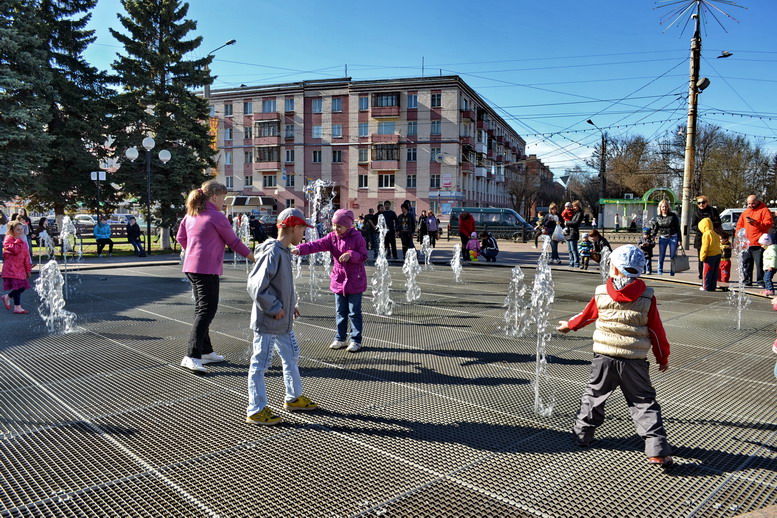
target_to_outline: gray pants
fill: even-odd
[[[631,416],[636,425],[637,433],[645,440],[645,453],[647,457],[671,455],[671,447],[668,442],[662,420],[660,407],[656,400],[656,393],[650,382],[648,361],[641,359],[624,359],[595,354],[592,362],[590,377],[581,401],[581,407],[576,419],[573,431],[581,443],[588,444],[593,439],[595,428],[604,422],[605,412],[605,402],[616,388],[620,387],[628,404]]]

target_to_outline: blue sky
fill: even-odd
[[[673,10],[669,2],[648,0],[487,0],[471,1],[449,0],[398,0],[389,4],[349,0],[324,2],[311,0],[193,0],[188,17],[197,21],[204,43],[192,57],[201,57],[233,37],[238,43],[218,51],[211,70],[218,76],[213,88],[267,84],[336,77],[351,76],[354,80],[418,76],[423,75],[458,74],[495,108],[527,141],[527,154],[535,153],[558,175],[588,158],[601,138],[599,132],[585,121],[589,118],[615,136],[640,134],[652,139],[673,131],[686,121],[691,25],[682,30],[686,19],[668,29],[659,22]],[[701,75],[710,78],[712,84],[699,96],[700,119],[746,136],[772,153],[777,152],[777,32],[774,28],[777,6],[774,0],[738,0],[740,8],[717,2],[712,3],[736,19],[715,11],[723,27],[708,15],[703,30]],[[122,10],[119,0],[100,0],[90,23],[98,38],[85,55],[92,64],[106,70],[121,50],[107,28],[121,29],[115,14]],[[734,54],[730,58],[716,59],[724,49]]]

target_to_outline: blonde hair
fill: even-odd
[[[554,202],[552,202],[549,206],[548,211],[550,212],[553,208],[557,209],[557,204]]]
[[[582,204],[580,200],[575,200],[572,202],[573,208],[574,206],[577,210],[581,210],[583,209]]]
[[[17,226],[23,226],[23,225],[22,221],[18,220],[13,220],[8,223],[7,233],[5,234],[13,236],[14,235],[14,231]]]
[[[671,209],[671,207],[668,200],[665,198],[659,202],[658,206],[659,212],[662,206],[666,206],[668,213]]]
[[[210,180],[202,184],[200,188],[192,190],[189,194],[186,201],[187,214],[191,216],[197,216],[205,210],[207,201],[212,197],[226,194],[228,191],[226,186],[214,180]]]

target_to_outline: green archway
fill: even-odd
[[[642,200],[644,202],[648,202],[653,194],[656,192],[664,193],[669,200],[671,205],[675,205],[677,202],[677,198],[675,194],[671,189],[663,187],[659,187],[657,188],[653,188],[649,190],[643,195]]]

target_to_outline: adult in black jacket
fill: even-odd
[[[724,234],[720,217],[718,210],[714,207],[710,205],[707,197],[703,195],[696,196],[696,204],[691,225],[691,230],[694,234],[693,246],[697,251],[697,257],[699,256],[702,245],[702,234],[698,227],[699,222],[705,218],[710,218],[714,231],[720,235]],[[698,260],[698,278],[702,280],[703,261]]]
[[[679,239],[680,229],[680,224],[678,216],[670,210],[670,206],[668,200],[664,199],[658,205],[658,214],[651,221],[651,232],[654,239],[657,239],[659,247],[659,255],[657,273],[660,276],[663,272],[663,265],[667,247],[669,247],[670,265],[670,275],[674,276],[674,265],[673,260],[676,254]]]
[[[581,202],[579,200],[575,200],[572,204],[572,209],[573,213],[572,218],[565,223],[565,228],[569,230],[565,237],[567,242],[569,257],[569,267],[579,268],[581,263],[578,249],[579,233],[579,229],[583,216],[583,210]]]
[[[137,256],[142,257],[146,256],[140,237],[141,235],[141,230],[134,217],[130,217],[126,229],[128,242],[132,245]]]

